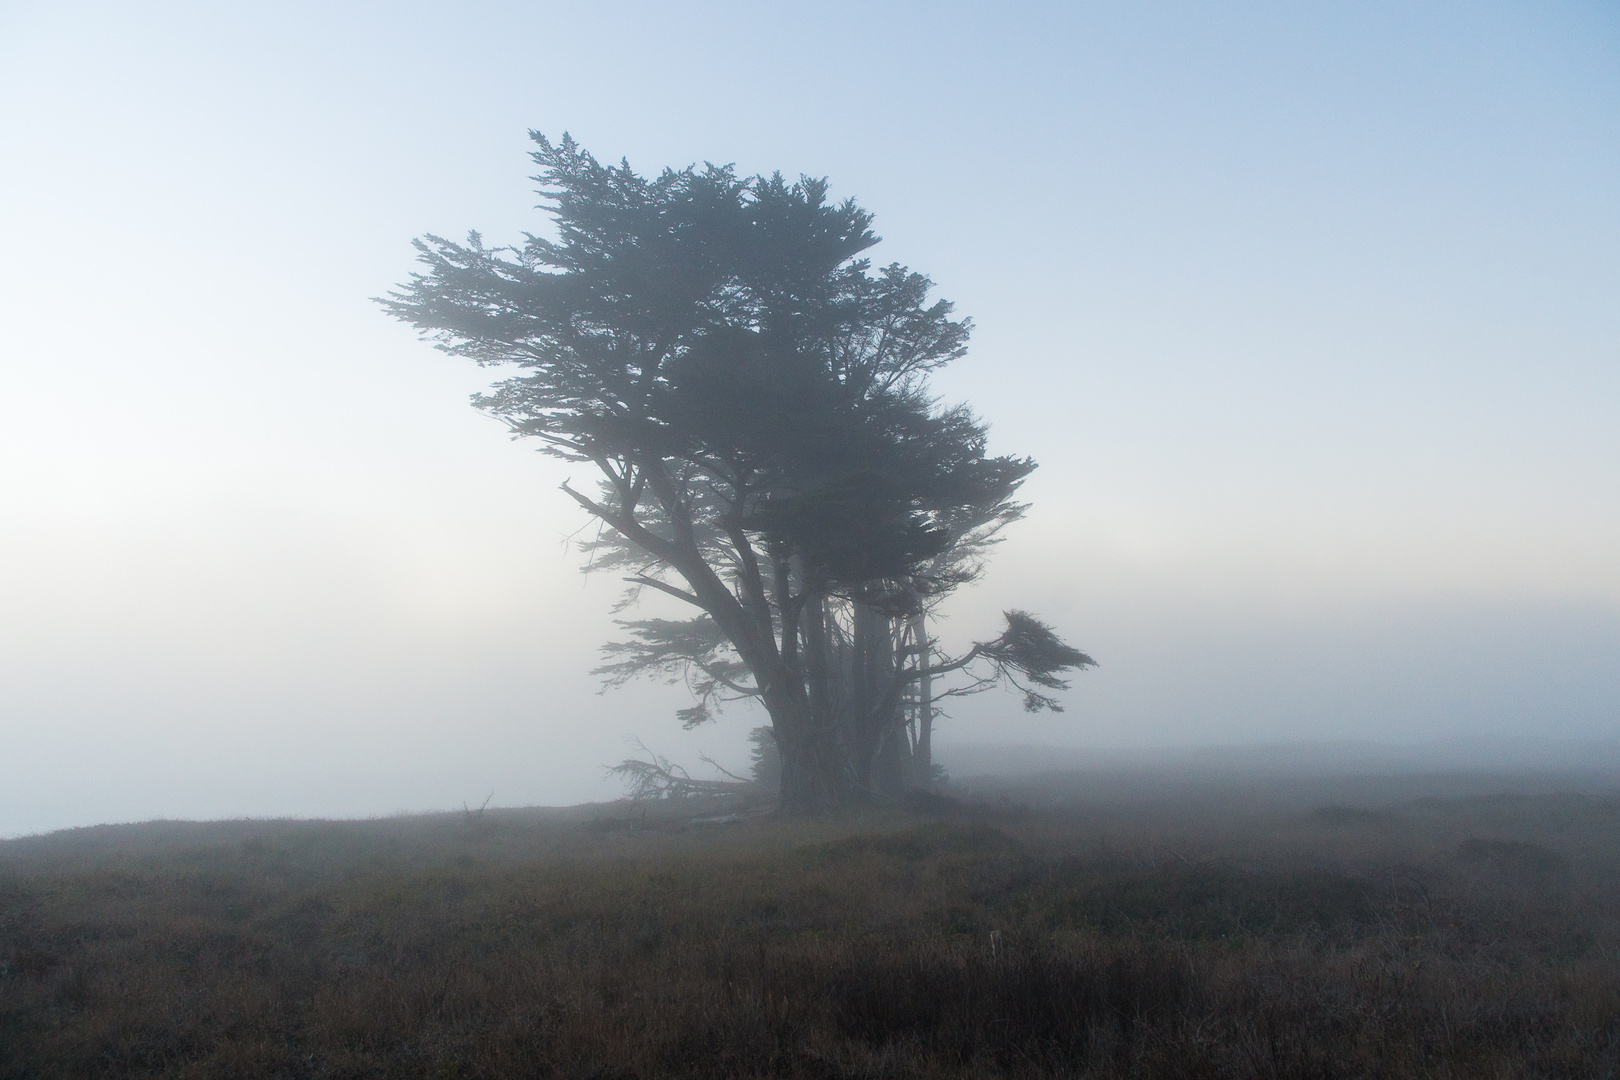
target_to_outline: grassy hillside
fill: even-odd
[[[920,814],[895,810],[814,822],[757,821],[688,827],[704,806],[667,804],[350,822],[165,823],[85,830],[0,843],[0,1077],[661,1077],[666,1076],[1605,1077],[1620,1065],[1620,798],[1599,794],[1458,794],[1454,777],[1444,798],[1424,797],[1417,778],[1397,801],[1373,805],[1282,805],[1203,792],[1094,805],[1057,797],[1039,811],[993,800]]]

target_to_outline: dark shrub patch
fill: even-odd
[[[935,822],[896,832],[858,835],[819,845],[806,850],[806,854],[818,860],[836,861],[868,856],[916,861],[942,855],[962,855],[979,856],[1015,852],[1019,846],[1015,840],[999,830],[988,825]]]
[[[1326,828],[1341,829],[1373,829],[1388,828],[1398,824],[1399,819],[1387,812],[1347,806],[1324,806],[1311,811],[1307,819],[1313,823]]]
[[[1367,884],[1350,876],[1321,870],[1244,870],[1229,866],[1212,865],[1168,868],[1113,875],[1073,874],[1068,896],[1059,903],[1056,914],[1062,923],[1114,935],[1144,933],[1178,939],[1205,939],[1268,936],[1356,927],[1366,924],[1374,914]]]
[[[1458,849],[1459,858],[1468,863],[1484,864],[1503,871],[1535,876],[1543,876],[1564,870],[1568,861],[1556,852],[1536,844],[1520,841],[1471,838],[1462,842]]]

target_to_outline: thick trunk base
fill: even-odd
[[[850,783],[845,764],[845,757],[831,735],[815,733],[806,722],[795,723],[799,718],[773,718],[773,728],[781,752],[782,774],[779,806],[784,813],[816,814],[845,807],[854,801],[854,786]]]

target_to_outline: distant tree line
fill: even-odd
[[[534,132],[540,187],[556,227],[555,238],[528,235],[520,247],[488,248],[474,232],[463,245],[431,235],[415,242],[424,269],[381,302],[449,353],[518,371],[474,402],[557,458],[594,465],[601,482],[592,490],[562,489],[604,528],[586,547],[593,567],[621,572],[630,584],[626,607],[649,588],[690,605],[690,618],[625,620],[626,640],[609,643],[600,673],[612,683],[651,673],[687,682],[695,695],[684,722],[702,724],[726,699],[751,698],[765,706],[778,753],[782,807],[809,812],[929,782],[931,722],[941,699],[1005,684],[1018,688],[1028,709],[1054,709],[1068,673],[1094,664],[1028,612],[1007,611],[1003,631],[955,656],[942,655],[928,633],[928,616],[949,593],[980,575],[988,549],[1027,508],[1014,498],[1035,462],[987,453],[986,427],[965,406],[943,407],[928,393],[929,374],[964,354],[971,324],[928,296],[931,281],[896,264],[875,270],[862,254],[876,243],[869,214],[851,201],[830,202],[824,180],[739,175],[729,166],[688,167],[645,179],[627,165],[603,166],[566,136],[557,144]]]

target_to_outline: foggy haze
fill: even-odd
[[[923,271],[977,325],[970,352],[934,384],[990,420],[996,453],[1030,453],[1042,464],[1022,493],[1034,506],[937,629],[949,647],[990,632],[1001,608],[1031,608],[1102,665],[1077,677],[1063,715],[1024,716],[1014,695],[968,700],[937,725],[941,744],[1013,743],[1101,750],[1357,742],[1412,747],[1545,744],[1559,761],[1620,737],[1620,18],[1611,6],[1359,5],[1352,9],[948,5],[926,18],[901,5],[586,9],[559,5],[142,6],[25,3],[0,10],[0,216],[12,253],[0,270],[0,736],[0,835],[162,816],[340,815],[613,798],[600,766],[625,757],[627,735],[694,766],[700,749],[738,769],[760,711],[740,706],[693,733],[679,729],[683,691],[651,682],[597,695],[597,645],[612,636],[616,577],[582,577],[571,543],[585,519],[555,488],[569,474],[466,405],[489,375],[431,350],[370,302],[410,273],[412,236],[480,229],[492,244],[540,230],[525,131],[571,132],[597,155],[648,171],[705,160],[823,177],[876,214],[877,258]]]

